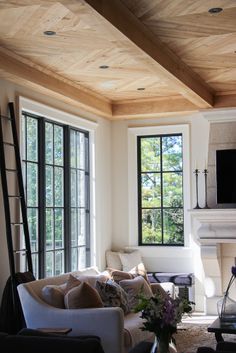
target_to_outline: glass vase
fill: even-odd
[[[217,303],[217,307],[218,315],[221,321],[229,322],[232,321],[236,322],[236,301],[231,298],[230,298],[228,294],[225,294]]]
[[[158,338],[160,337],[155,336],[155,339],[152,347],[150,353],[170,353],[169,344],[170,343],[165,340]]]

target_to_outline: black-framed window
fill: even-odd
[[[166,135],[138,136],[137,139],[138,165],[138,209],[139,245],[171,245],[184,246],[184,221],[183,188],[183,141],[182,134],[170,134]]]
[[[44,118],[23,112],[22,117],[22,156],[28,220],[32,255],[34,275],[38,278],[56,275],[90,265],[90,226],[89,155],[89,133],[85,131]]]

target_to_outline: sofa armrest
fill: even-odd
[[[73,329],[67,336],[95,335],[100,337],[103,348],[105,353],[122,353],[124,345],[124,317],[123,310],[118,307],[79,309],[59,309],[46,304],[28,287],[23,285],[17,286],[26,322],[28,328],[36,329],[42,327],[68,327]]]

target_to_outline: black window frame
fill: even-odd
[[[85,209],[86,221],[86,243],[85,247],[86,257],[86,262],[85,266],[90,266],[91,259],[90,238],[91,240],[90,217],[90,146],[89,142],[90,136],[89,131],[70,125],[64,124],[59,121],[23,110],[22,113],[22,118],[27,120],[27,117],[36,119],[38,124],[38,252],[34,252],[38,254],[38,268],[37,270],[38,278],[44,278],[46,274],[45,262],[46,250],[46,233],[45,229],[46,225],[45,218],[46,213],[45,194],[45,179],[46,175],[45,148],[45,126],[47,122],[59,126],[63,128],[63,162],[64,176],[63,180],[64,184],[64,207],[63,205],[64,213],[64,273],[71,271],[71,238],[70,234],[71,230],[71,222],[70,209],[71,211],[70,196],[71,185],[70,178],[70,172],[71,168],[70,163],[70,134],[71,130],[84,134],[86,141],[86,149],[85,174],[86,182],[85,180],[86,205]],[[22,159],[22,163],[27,163],[28,159]],[[53,252],[59,250],[54,247]],[[25,151],[27,147],[25,142]]]
[[[137,183],[138,191],[137,189],[138,197],[138,246],[153,246],[170,247],[168,246],[175,247],[184,247],[184,241],[185,243],[184,236],[184,191],[183,182],[184,176],[183,153],[183,133],[171,133],[167,134],[159,134],[143,135],[137,136]],[[162,156],[162,138],[167,137],[171,137],[174,136],[182,136],[182,169],[174,172],[182,173],[182,199],[183,207],[163,207],[163,174],[174,171],[163,171]],[[142,207],[142,183],[141,181],[143,172],[141,170],[141,140],[147,138],[160,138],[161,153],[160,154],[160,171],[151,171],[156,173],[160,173],[161,177],[161,207],[156,207],[150,208],[146,207]],[[171,243],[164,243],[163,210],[168,209],[176,209],[183,209],[183,241],[181,244]],[[142,209],[161,209],[161,221],[162,243],[144,243],[142,235]]]

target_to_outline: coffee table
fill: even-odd
[[[215,333],[215,337],[217,342],[224,341],[223,337],[222,336],[223,333],[232,334],[236,334],[236,321],[234,322],[223,322],[218,318],[207,328],[208,332],[213,332]]]

